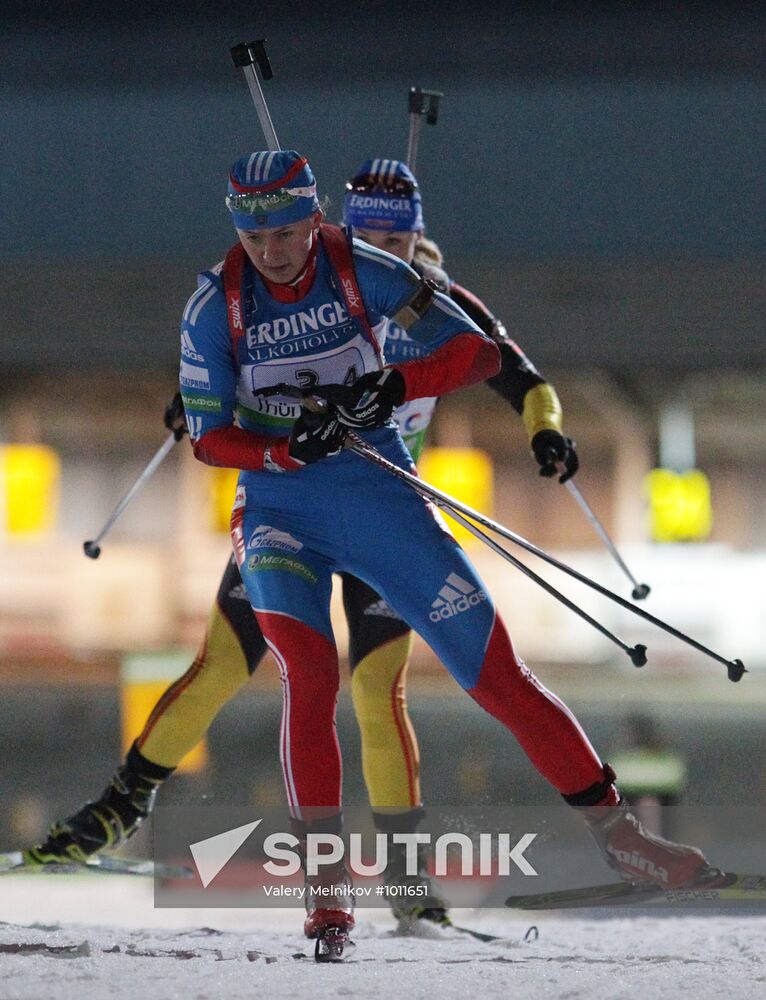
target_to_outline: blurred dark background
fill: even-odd
[[[419,164],[428,232],[442,243],[453,275],[486,296],[543,366],[604,367],[629,376],[650,366],[673,372],[724,365],[741,369],[766,364],[764,273],[766,225],[761,182],[766,170],[766,10],[752,4],[569,4],[235,3],[5,4],[0,45],[0,177],[3,221],[2,366],[26,370],[50,363],[102,369],[175,367],[177,319],[199,270],[220,259],[233,238],[221,195],[228,165],[263,141],[242,73],[229,60],[230,45],[265,35],[276,77],[264,87],[280,141],[308,154],[337,219],[345,178],[369,155],[405,156],[407,134],[406,93],[411,84],[445,91],[439,125],[422,131]]]

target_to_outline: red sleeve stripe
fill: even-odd
[[[287,438],[275,438],[262,435],[233,426],[216,428],[209,431],[193,444],[194,456],[203,463],[213,466],[252,471],[264,470],[264,455],[266,448],[270,446],[270,454],[273,462],[286,470],[296,469],[302,466],[290,457],[288,452],[289,442]]]
[[[466,332],[455,336],[445,345],[426,358],[393,366],[401,373],[405,380],[405,401],[436,396],[483,381],[497,373],[500,367],[500,354],[496,345],[485,337]]]

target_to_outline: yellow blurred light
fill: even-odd
[[[0,508],[4,514],[4,529],[9,535],[35,538],[50,530],[55,524],[58,505],[61,464],[58,455],[52,448],[42,445],[13,445],[0,446]]]
[[[211,520],[211,528],[217,532],[228,533],[230,529],[230,518],[235,496],[237,480],[239,475],[238,470],[222,468],[209,468],[209,505]]]
[[[471,507],[491,516],[493,507],[493,461],[486,452],[475,448],[425,448],[418,462],[418,470],[423,479]],[[461,545],[469,545],[478,542],[470,532],[451,518],[446,517],[450,527]]]
[[[712,509],[709,480],[703,472],[693,469],[680,473],[667,469],[658,468],[651,471],[646,478],[644,486],[649,502],[650,528],[652,540],[659,542],[701,541],[708,537],[712,528]]]

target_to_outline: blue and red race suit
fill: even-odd
[[[296,297],[269,286],[249,264],[245,267],[240,335],[232,344],[220,268],[206,273],[186,307],[182,329],[181,386],[195,455],[206,463],[241,468],[232,524],[235,555],[258,623],[279,664],[284,696],[280,751],[290,809],[298,819],[313,808],[338,812],[341,800],[341,762],[334,724],[340,673],[329,613],[332,573],[348,572],[365,581],[427,641],[454,677],[473,698],[514,733],[534,765],[562,794],[573,795],[603,781],[603,765],[571,713],[517,658],[505,628],[482,581],[435,511],[405,484],[350,451],[286,473],[264,467],[264,454],[284,445],[299,408],[291,398],[260,397],[256,390],[282,381],[301,386],[349,382],[365,372],[379,369],[384,361],[386,321],[411,299],[419,280],[414,271],[393,256],[354,240],[353,263],[368,322],[349,314],[335,272],[320,240],[315,249],[309,279]],[[397,364],[406,385],[405,400],[433,397],[494,375],[498,366],[498,349],[450,299],[438,294],[423,316],[409,328],[408,335],[429,348],[425,357]],[[391,422],[362,436],[401,468],[415,469],[396,426]]]

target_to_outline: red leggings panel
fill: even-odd
[[[558,697],[546,689],[522,661],[517,658],[502,620],[496,616],[477,684],[468,692],[478,704],[507,727],[514,735],[537,770],[562,794],[574,794],[603,779],[603,765],[574,715]]]
[[[280,739],[280,756],[291,815],[304,820],[304,810],[338,812],[341,806],[342,767],[336,727],[336,708],[339,685],[339,669],[337,651],[334,643],[301,621],[284,614],[259,611],[257,617],[261,630],[279,665],[283,694],[283,709]]]

